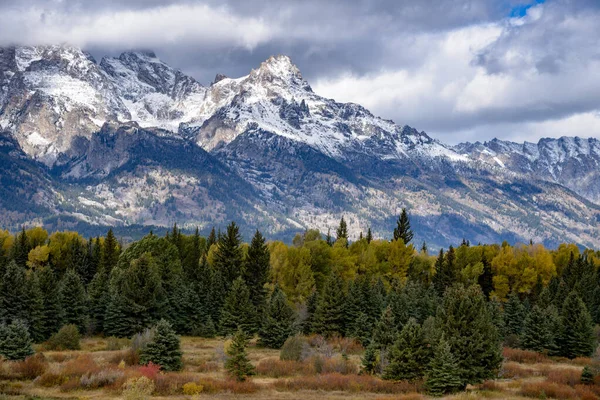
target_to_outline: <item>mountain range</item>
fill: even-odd
[[[358,104],[337,102],[317,95],[287,55],[271,57],[246,76],[234,79],[219,74],[208,87],[162,61],[151,51],[122,53],[118,58],[105,57],[99,62],[83,50],[69,45],[0,48],[0,226],[16,229],[22,225],[42,224],[51,229],[76,229],[93,235],[113,225],[125,236],[176,223],[182,228],[208,230],[213,226],[225,226],[231,219],[238,222],[246,236],[256,227],[272,238],[289,238],[292,233],[311,228],[334,229],[342,215],[347,219],[351,240],[371,227],[376,236],[388,237],[402,207],[408,208],[418,242],[425,241],[435,247],[457,243],[464,238],[472,242],[533,241],[552,245],[566,241],[585,246],[600,247],[600,141],[575,137],[541,140],[537,143],[516,143],[498,140],[449,146],[411,127],[377,117]]]

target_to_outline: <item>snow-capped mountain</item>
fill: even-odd
[[[557,139],[543,138],[537,143],[518,143],[503,141],[496,139],[483,143],[466,143],[456,146],[455,150],[473,160],[478,160],[497,169],[509,171],[534,178],[546,180],[560,184],[596,203],[600,204],[600,141],[594,138],[585,139],[577,137],[562,137]]]
[[[3,194],[0,225],[15,226],[24,223],[44,223],[52,227],[157,226],[179,225],[207,229],[235,218],[246,229],[257,227],[273,237],[308,228],[328,230],[345,214],[353,238],[369,227],[386,236],[402,206],[409,208],[419,238],[437,246],[455,243],[464,238],[477,242],[532,240],[554,243],[564,240],[599,247],[600,193],[600,144],[592,139],[566,138],[521,144],[497,141],[448,146],[415,129],[377,117],[359,105],[339,102],[316,95],[288,56],[272,56],[245,77],[232,79],[219,74],[208,87],[166,64],[150,51],[122,53],[118,58],[104,58],[98,63],[81,49],[69,46],[0,48],[0,127]]]

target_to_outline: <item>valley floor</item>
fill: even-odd
[[[153,377],[156,383],[153,399],[258,399],[262,400],[315,399],[375,399],[379,400],[394,399],[415,400],[429,398],[415,391],[416,386],[405,383],[392,383],[357,374],[362,353],[360,346],[352,346],[342,340],[330,342],[331,358],[325,360],[321,374],[316,374],[312,362],[279,362],[279,350],[258,348],[253,340],[247,351],[258,373],[246,383],[241,384],[229,380],[223,368],[224,340],[183,337],[184,367],[182,372],[161,374]],[[48,363],[43,376],[34,380],[22,378],[22,371],[9,362],[0,362],[0,400],[35,399],[143,399],[149,396],[127,397],[120,390],[127,377],[140,372],[137,366],[125,366],[121,360],[127,357],[125,350],[108,350],[109,340],[101,338],[82,339],[82,350],[65,352],[43,352]],[[516,399],[539,398],[580,399],[600,399],[600,385],[580,385],[582,367],[593,364],[593,359],[581,358],[573,360],[548,358],[540,354],[506,348],[504,352],[505,359],[499,379],[468,388],[466,392],[444,398],[451,399]],[[184,384],[191,382],[203,386],[199,393],[185,395]],[[82,389],[84,379],[95,381],[90,387],[101,386],[101,388]],[[340,349],[344,349],[349,357],[342,367]],[[104,383],[101,376],[107,377]]]

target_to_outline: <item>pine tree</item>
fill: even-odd
[[[567,298],[564,303],[561,315],[562,328],[560,334],[558,343],[561,355],[565,357],[572,358],[580,356],[586,357],[591,355],[594,349],[595,341],[592,318],[585,305],[582,300],[578,297],[577,293],[573,291]]]
[[[319,300],[315,314],[313,324],[313,330],[317,333],[327,336],[337,333],[343,332],[345,299],[342,279],[332,274],[327,281]]]
[[[24,321],[28,321],[28,305],[26,289],[25,268],[18,265],[15,261],[11,261],[6,267],[4,276],[0,283],[0,322],[8,323],[18,319]]]
[[[378,369],[378,364],[377,360],[379,351],[374,343],[370,343],[366,348],[362,358],[361,359],[362,371],[367,374],[371,375],[376,373]]]
[[[552,320],[549,316],[548,313],[537,305],[535,305],[527,316],[524,322],[523,330],[520,342],[522,348],[539,352],[547,351],[553,349],[555,344],[555,331],[556,327],[552,325]]]
[[[389,305],[384,311],[381,316],[374,329],[372,337],[372,343],[376,345],[378,349],[386,349],[392,346],[395,340],[398,333],[396,327],[397,325],[395,321],[393,312],[391,307]]]
[[[211,246],[217,243],[217,238],[214,227],[213,226],[207,240],[207,251],[209,250]]]
[[[333,239],[331,235],[331,230],[329,227],[328,230],[326,238],[326,243],[330,246],[334,245],[333,244]]]
[[[14,318],[9,325],[4,324],[0,325],[0,356],[1,356],[9,360],[23,360],[34,353],[32,346],[32,342],[25,322]]]
[[[232,377],[241,382],[245,381],[250,376],[254,374],[254,368],[248,358],[246,351],[247,341],[245,333],[241,329],[236,332],[231,343],[231,344],[227,350],[228,359],[225,363],[225,368]]]
[[[120,251],[119,245],[111,228],[109,230],[103,244],[102,249],[100,261],[100,268],[104,270],[104,273],[108,276],[110,272],[116,265],[119,257]]]
[[[336,231],[336,241],[342,239],[348,240],[348,237],[347,224],[343,216],[342,217],[338,227]]]
[[[424,376],[426,367],[431,358],[431,351],[421,327],[413,317],[405,325],[390,351],[389,358],[389,364],[384,371],[383,378],[390,380],[406,380],[413,381],[419,379]]]
[[[160,366],[162,370],[169,371],[177,371],[181,370],[183,366],[182,359],[182,352],[180,348],[180,340],[170,324],[163,319],[158,322],[154,329],[154,335],[152,340],[140,353],[140,362],[145,365],[151,362]]]
[[[494,288],[493,283],[493,273],[492,269],[491,264],[487,259],[483,250],[482,249],[482,254],[481,261],[483,265],[483,270],[482,274],[478,278],[478,282],[486,299],[490,299],[490,295]]]
[[[63,316],[62,303],[60,295],[60,288],[56,279],[54,273],[50,267],[46,266],[36,271],[36,275],[38,275],[39,287],[42,294],[42,303],[43,303],[41,319],[42,334],[42,341],[50,338],[53,333],[57,332],[63,325]]]
[[[581,384],[587,385],[591,385],[594,384],[594,378],[595,378],[594,374],[589,366],[585,366],[582,371],[580,380]]]
[[[188,280],[194,279],[194,275],[198,267],[202,255],[201,242],[201,238],[197,227],[194,234],[191,238],[191,240],[187,247],[182,263],[184,273]]]
[[[350,328],[349,332],[349,336],[359,341],[363,346],[367,347],[371,341],[371,337],[373,330],[373,326],[370,320],[368,315],[361,311],[353,322]]]
[[[434,396],[441,396],[463,390],[466,386],[461,377],[461,373],[458,361],[451,351],[451,347],[446,341],[442,339],[435,348],[434,355],[428,368],[425,385],[429,393]]]
[[[32,271],[29,271],[27,278],[27,288],[26,288],[28,307],[27,313],[28,317],[27,323],[31,337],[34,342],[40,343],[46,339],[44,335],[44,323],[43,314],[44,310],[43,295],[41,291],[39,282],[38,275]]]
[[[435,263],[435,274],[433,278],[433,284],[439,296],[443,296],[444,292],[451,283],[450,278],[447,273],[445,261],[444,252],[441,248]]]
[[[373,239],[373,237],[372,232],[370,227],[369,226],[366,237],[367,243],[369,243],[370,244]]]
[[[253,317],[253,307],[250,301],[250,296],[249,289],[241,276],[234,281],[230,291],[226,298],[221,314],[220,324],[221,332],[225,335],[233,334],[240,329],[246,333],[251,333],[255,331],[255,321]]]
[[[80,277],[74,270],[68,270],[63,277],[61,284],[61,292],[62,308],[64,311],[64,323],[76,325],[80,333],[81,332],[86,332],[88,324],[87,305],[87,297],[85,289]]]
[[[505,336],[514,335],[518,338],[522,331],[524,321],[526,317],[526,309],[516,293],[512,292],[509,296],[504,308],[504,316]]]
[[[314,331],[313,324],[314,326],[314,319],[315,315],[318,305],[318,291],[313,291],[308,298],[306,302],[306,317],[302,324],[302,332],[307,335]]]
[[[106,314],[108,304],[111,299],[109,285],[109,277],[101,267],[94,276],[88,287],[88,292],[90,304],[89,310],[91,330],[95,333],[104,332],[105,324],[105,312]]]
[[[267,294],[264,286],[268,280],[270,266],[269,262],[270,258],[270,254],[265,242],[265,240],[261,233],[257,230],[254,235],[250,244],[243,276],[250,293],[250,300],[253,306],[253,315],[255,320],[254,324],[257,328],[261,326],[265,307]]]
[[[219,235],[217,250],[214,255],[214,267],[219,270],[221,274],[227,289],[229,289],[235,280],[241,275],[243,268],[243,257],[241,247],[241,237],[239,233],[239,227],[233,222],[227,227],[227,231],[225,235]]]
[[[28,259],[28,255],[31,249],[31,247],[24,227],[23,226],[21,232],[16,236],[12,250],[12,258],[17,265],[22,268],[26,268]]]
[[[296,331],[295,327],[296,317],[294,310],[289,304],[285,295],[278,285],[277,285],[271,295],[264,324],[262,326],[259,334],[260,338],[259,343],[263,346],[276,349],[281,347],[287,338],[294,335]]]
[[[405,208],[403,208],[397,222],[397,226],[394,230],[393,235],[394,240],[402,239],[406,246],[412,241],[414,235],[411,229],[410,221],[407,212]]]
[[[166,300],[158,266],[153,256],[145,252],[141,257],[132,260],[130,265],[126,270],[116,269],[111,273],[110,292],[110,298],[105,315],[107,332],[118,337],[126,337],[144,330],[157,322],[165,314],[164,309]],[[178,319],[178,308],[172,308],[168,317],[174,320]],[[177,296],[182,285],[176,285],[172,295]]]
[[[441,332],[450,346],[451,352],[456,357],[462,385],[479,383],[495,376],[502,362],[501,348],[498,333],[489,313],[487,303],[479,286],[473,285],[466,288],[461,285],[455,285],[446,291],[442,304],[438,309],[436,320]]]

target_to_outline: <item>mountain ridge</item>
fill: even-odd
[[[99,63],[81,49],[70,46],[0,48],[0,129],[21,151],[14,164],[26,156],[47,178],[49,211],[41,212],[36,222],[47,220],[49,214],[65,215],[92,225],[140,226],[197,225],[203,229],[225,223],[228,218],[238,219],[243,226],[256,226],[276,238],[306,228],[332,229],[343,214],[347,218],[352,239],[371,226],[377,235],[385,235],[402,207],[407,207],[421,228],[416,237],[440,246],[455,243],[465,237],[473,242],[508,240],[556,242],[568,240],[584,245],[600,245],[598,223],[600,212],[600,144],[596,139],[564,138],[521,144],[498,140],[449,146],[409,126],[380,118],[358,104],[337,102],[317,95],[288,56],[272,56],[247,75],[236,79],[218,75],[208,87],[163,62],[152,52],[124,52],[118,57],[103,57]],[[31,212],[10,218],[10,224],[33,223]],[[5,203],[4,208],[10,215],[13,205]],[[8,154],[4,165],[11,165]],[[34,182],[27,189],[34,193]]]

